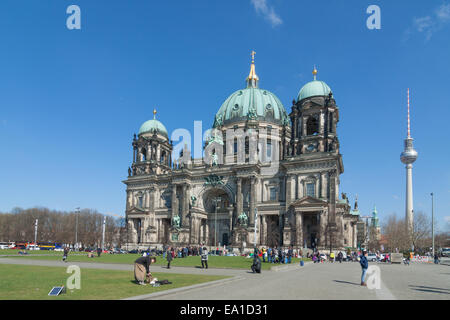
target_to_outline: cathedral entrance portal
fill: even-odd
[[[267,245],[270,247],[276,247],[280,245],[280,235],[279,216],[277,215],[268,215],[264,218],[266,218],[267,226]]]
[[[228,244],[231,231],[231,226],[230,224],[231,220],[229,208],[230,208],[230,199],[228,194],[223,189],[217,188],[211,188],[204,193],[203,198],[203,202],[204,208],[208,215],[207,223],[209,232],[208,239],[208,244],[214,246]]]
[[[320,231],[319,228],[319,222],[318,213],[314,212],[315,213],[304,213],[303,216],[303,222],[305,227],[305,231],[306,233],[304,239],[306,239],[307,244],[306,242],[308,248],[316,248],[318,245],[318,235]]]

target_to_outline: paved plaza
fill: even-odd
[[[216,275],[227,275],[232,278],[199,285],[169,290],[149,295],[129,298],[142,299],[196,300],[272,300],[325,299],[364,300],[381,299],[385,300],[398,299],[433,299],[446,300],[450,299],[450,266],[425,263],[414,263],[409,266],[395,264],[369,263],[379,267],[381,274],[381,289],[371,289],[360,286],[361,269],[359,263],[346,262],[342,263],[328,263],[320,264],[306,263],[303,267],[296,265],[279,265],[271,271],[264,271],[260,274],[254,274],[247,270],[210,268],[206,270],[198,268],[184,267],[173,267],[169,269],[159,266],[151,266],[152,272]],[[0,264],[15,264],[49,266],[66,266],[69,264],[58,261],[35,260],[27,258],[0,258]],[[133,265],[75,262],[70,264],[78,265],[81,269],[88,268],[133,271]]]

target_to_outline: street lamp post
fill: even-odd
[[[38,223],[38,219],[36,219],[35,222],[35,238],[34,243],[35,247],[33,249],[37,248],[37,237]]]
[[[102,235],[102,251],[104,250],[105,234],[105,229],[106,219],[106,215],[105,215],[103,220]]]
[[[256,248],[256,244],[257,232],[257,227],[258,215],[257,208],[254,209],[255,221],[254,219],[255,223],[254,238],[254,248]]]
[[[435,250],[435,246],[434,231],[434,193],[431,193],[432,201],[432,233],[432,256],[434,257]]]
[[[74,250],[76,245],[76,247],[78,252],[78,247],[77,243],[78,239],[77,240],[78,224],[78,216],[80,211],[80,207],[77,207],[76,210],[76,226],[75,237],[75,241]]]
[[[215,218],[214,239],[214,246],[216,249],[217,245],[217,213],[217,206],[219,202],[220,204],[221,199],[220,197],[216,197],[212,199],[215,205]]]

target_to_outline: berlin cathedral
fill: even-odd
[[[336,249],[357,248],[357,225],[359,214],[356,202],[353,210],[344,192],[339,198],[340,176],[344,170],[337,129],[339,110],[330,87],[325,82],[317,80],[317,69],[313,69],[313,81],[307,83],[300,89],[289,114],[275,94],[259,87],[259,79],[256,74],[253,51],[249,75],[246,80],[246,87],[233,92],[217,111],[213,124],[214,134],[204,143],[205,156],[201,159],[192,158],[189,150],[185,147],[176,161],[172,160],[173,144],[164,125],[156,117],[143,123],[132,142],[133,152],[133,162],[128,170],[128,177],[124,182],[126,186],[127,245],[138,248],[159,247],[164,245],[175,246],[226,246],[231,249],[242,250],[246,248],[275,246],[301,248]],[[263,142],[249,143],[249,137]]]

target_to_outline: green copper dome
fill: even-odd
[[[168,134],[166,129],[164,125],[159,121],[155,119],[154,119],[146,121],[146,122],[141,126],[139,131],[139,135],[146,133],[157,133],[162,135],[167,138],[168,138]]]
[[[297,100],[299,101],[306,98],[314,96],[328,96],[328,95],[331,91],[330,87],[324,82],[322,81],[314,80],[310,82],[303,86],[299,92]]]
[[[216,115],[213,127],[224,125],[234,122],[250,120],[261,120],[278,124],[283,125],[289,124],[288,116],[284,107],[279,99],[272,93],[266,90],[254,87],[249,87],[237,91],[230,95],[222,105]]]

